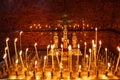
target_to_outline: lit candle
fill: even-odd
[[[18,58],[15,62],[16,64],[16,69],[18,66]]]
[[[44,62],[43,71],[43,73],[45,69],[46,57],[46,56],[44,56]]]
[[[94,44],[94,40],[92,40],[92,51],[91,60],[94,60],[94,46],[93,48]]]
[[[61,61],[60,66],[60,72],[62,72],[62,67],[63,69],[62,63]]]
[[[37,48],[37,43],[34,44],[36,55],[36,56],[39,61],[39,58]]]
[[[95,39],[96,49],[97,51],[97,28],[95,28]]]
[[[21,42],[21,36],[23,32],[24,31],[20,31],[19,35],[20,37],[20,50],[22,50],[22,42],[21,44],[22,40]]]
[[[117,63],[115,68],[115,72],[117,72],[117,69],[119,64],[120,58],[120,47],[118,46],[117,48],[119,52],[119,57],[118,55]]]
[[[102,45],[101,41],[99,41],[99,46],[98,51],[97,60],[98,58],[101,47],[101,43]]]
[[[93,45],[94,51],[93,49],[94,53],[94,63],[96,68],[96,44]]]
[[[70,68],[70,72],[72,72],[72,49],[71,45],[68,46],[69,54],[69,60]]]
[[[61,44],[61,51],[62,49],[61,54],[61,62],[62,62],[63,50],[63,44]]]
[[[58,64],[60,64],[59,61],[58,54],[60,53],[56,52],[56,56],[57,58]]]
[[[6,67],[7,71],[9,71],[7,60],[7,51],[6,53],[7,48],[6,46],[5,51],[5,53],[3,57]]]
[[[49,52],[48,51],[50,47],[50,45],[48,45],[47,48],[47,63],[48,61],[48,54]]]
[[[80,73],[81,71],[81,65],[79,65],[79,69],[78,69]]]
[[[108,71],[110,67],[110,63],[108,63]]]
[[[26,64],[27,68],[28,66],[27,61],[28,59],[27,58],[28,50],[30,49],[26,48],[25,54]]]
[[[80,47],[80,44],[78,44],[78,50],[77,61],[78,67],[79,65],[79,61],[80,49],[79,51]]]
[[[86,55],[87,63],[87,68],[88,66],[88,55]]]
[[[15,37],[14,44],[15,51],[16,57],[16,61],[18,58],[17,50],[16,43],[18,39],[16,38]]]
[[[35,70],[37,66],[36,66],[38,62],[37,61],[36,59],[35,62]]]
[[[86,47],[87,43],[85,41],[84,44],[85,45],[84,52],[84,59],[85,61],[86,53]]]
[[[54,45],[55,44],[51,45],[51,49],[52,55],[52,71],[54,68]]]
[[[91,52],[92,52],[90,48],[89,50],[90,55],[89,60],[89,64],[88,71],[90,71],[91,61]]]
[[[22,58],[22,49],[19,53],[22,66],[24,69],[24,64]]]
[[[8,44],[9,38],[6,38],[6,48],[7,46],[8,56],[10,65],[11,67],[11,61],[9,48]]]
[[[107,48],[105,48],[106,56],[106,65],[107,63]]]

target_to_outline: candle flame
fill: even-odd
[[[85,41],[84,43],[85,47],[87,44]]]
[[[22,49],[19,53],[20,57],[22,54]]]
[[[29,49],[30,48],[26,48],[26,53]]]
[[[93,47],[96,48],[96,44],[94,44]]]
[[[51,46],[49,45],[46,47],[49,48]]]
[[[56,56],[57,55],[60,53],[56,52]]]
[[[101,45],[102,44],[100,39],[99,44]]]
[[[63,44],[61,44],[61,48],[63,48]]]
[[[37,44],[37,43],[35,43],[34,45],[36,48]]]
[[[37,59],[35,62],[35,67],[37,64]]]
[[[108,63],[108,67],[110,67],[110,63]]]
[[[107,51],[107,48],[105,48],[105,51]]]
[[[5,50],[9,49],[7,48],[9,47],[5,47]]]
[[[78,48],[80,48],[80,44],[78,44]]]
[[[51,45],[51,49],[54,49],[54,45],[55,44]]]
[[[61,61],[60,66],[60,68],[63,68],[62,63]]]
[[[120,47],[118,46],[117,48],[120,53]]]
[[[44,56],[44,60],[46,60],[46,56]]]
[[[16,61],[16,64],[18,64],[18,58]]]
[[[3,59],[5,59],[7,55],[6,52],[3,57]]]
[[[88,55],[86,55],[86,58],[88,58]]]
[[[97,28],[95,28],[95,31],[97,31]]]
[[[18,38],[15,38],[14,42],[17,42]]]
[[[6,42],[10,41],[9,40],[9,36],[7,39],[6,37]]]
[[[79,69],[81,69],[81,65],[79,65]]]
[[[24,31],[20,31],[20,36],[23,32]]]
[[[90,54],[91,53],[91,49],[89,49]]]
[[[71,49],[72,51],[72,48],[70,44],[68,47],[69,52]]]

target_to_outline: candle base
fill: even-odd
[[[72,72],[70,72],[70,78],[72,78]]]
[[[81,76],[81,72],[79,70],[78,74],[78,78],[82,77]]]
[[[88,70],[88,78],[90,76],[90,72]]]
[[[60,72],[60,77],[62,80],[62,74],[64,73]]]

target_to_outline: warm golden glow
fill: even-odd
[[[79,65],[79,69],[81,69],[81,65]]]
[[[89,51],[90,54],[92,52],[90,48]]]
[[[86,55],[86,58],[88,58],[88,55]]]
[[[44,56],[44,62],[46,60],[46,56]]]
[[[22,49],[19,53],[20,57],[22,54]]]
[[[85,41],[84,43],[85,47],[87,44]]]
[[[30,48],[26,48],[26,53],[29,49]]]
[[[55,44],[51,45],[51,49],[54,49],[54,45]]]
[[[120,47],[118,46],[117,48],[120,53]]]
[[[78,50],[80,48],[80,44],[78,44]]]
[[[20,31],[20,36],[23,32],[24,31]]]
[[[108,67],[110,67],[110,63],[108,63]]]
[[[3,57],[3,59],[5,59],[7,55],[6,52]]]
[[[96,44],[94,44],[93,47],[96,48]]]
[[[95,31],[97,31],[97,28],[95,28]]]
[[[49,48],[51,46],[49,45],[46,47]]]
[[[105,48],[106,53],[107,52],[107,48]]]
[[[99,44],[100,46],[102,43],[100,39]]]
[[[9,40],[9,38],[6,38],[6,42],[10,41]]]
[[[36,48],[37,44],[37,43],[35,43],[34,45]]]
[[[37,64],[37,59],[35,62],[35,67]]]
[[[56,53],[57,57],[59,53],[57,51]]]
[[[14,62],[17,64],[18,64],[18,59]]]
[[[68,47],[69,52],[71,49],[72,51],[72,48],[70,44]]]
[[[17,42],[18,38],[15,38],[14,42]]]
[[[61,48],[63,48],[63,44],[61,44]]]

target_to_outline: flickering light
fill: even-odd
[[[97,28],[95,28],[95,31],[97,31]]]
[[[44,60],[46,60],[46,56],[44,56]]]
[[[37,64],[37,59],[35,62],[35,67]]]
[[[105,51],[107,51],[107,48],[105,48]]]
[[[30,48],[26,48],[26,53],[29,49]]]
[[[63,48],[63,44],[61,44],[61,48]]]
[[[88,58],[88,55],[86,55],[86,58]]]
[[[22,49],[19,53],[20,57],[22,54]]]
[[[72,51],[72,48],[70,44],[68,47],[69,52],[71,49]]]
[[[5,59],[7,55],[6,52],[3,57],[3,59]]]
[[[56,52],[56,56],[57,55],[60,53]]]
[[[18,64],[18,59],[14,62],[17,64]]]
[[[89,49],[89,53],[91,53],[91,49]]]
[[[117,48],[120,53],[120,47],[118,46]]]
[[[18,38],[15,38],[14,42],[17,42]]]
[[[51,49],[54,49],[54,45],[55,44],[51,45]]]
[[[99,44],[101,45],[102,44],[100,39]]]
[[[10,41],[9,40],[9,38],[6,38],[6,42]]]
[[[24,31],[20,31],[20,36],[23,32]]]
[[[78,44],[78,48],[80,48],[80,44]]]
[[[84,43],[85,47],[87,44],[85,41]]]
[[[34,45],[36,48],[37,44],[37,43],[35,43]]]
[[[49,48],[51,46],[49,45],[46,47]]]

